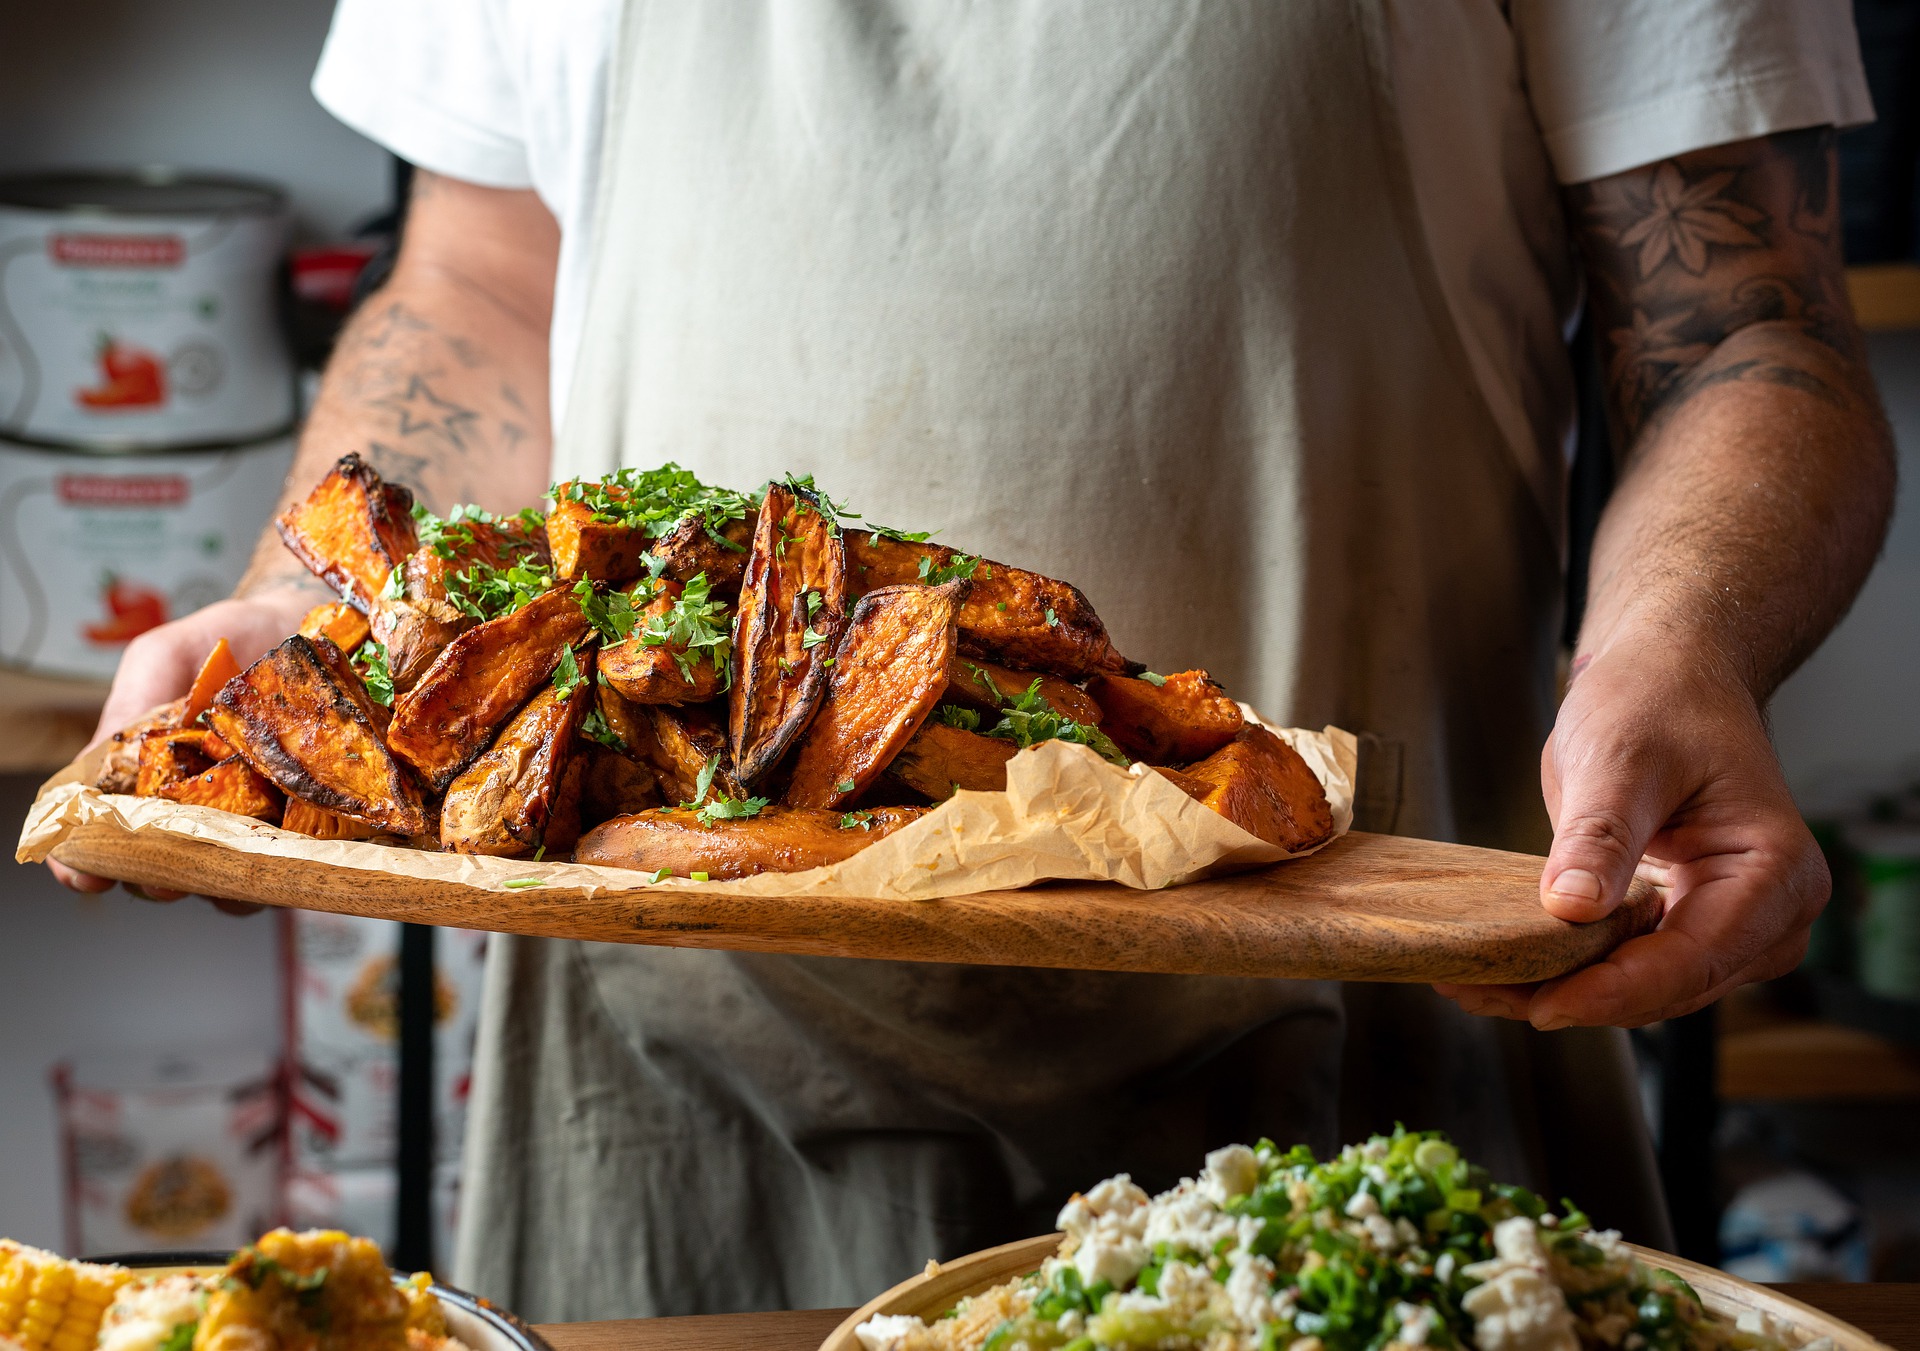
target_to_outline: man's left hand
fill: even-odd
[[[1658,931],[1626,942],[1601,963],[1537,986],[1437,986],[1469,1012],[1528,1020],[1543,1031],[1574,1025],[1637,1026],[1697,1010],[1742,984],[1782,976],[1796,967],[1832,887],[1823,856],[1793,804],[1755,699],[1738,681],[1721,679],[1664,650],[1649,658],[1614,647],[1592,661],[1573,683],[1542,756],[1543,789],[1556,836],[1541,882],[1543,907],[1559,918],[1582,923],[1604,917],[1622,902],[1636,873],[1654,883],[1665,904]]]

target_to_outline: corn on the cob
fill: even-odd
[[[27,1351],[91,1351],[103,1318],[117,1291],[133,1274],[125,1268],[73,1262],[44,1251],[6,1240],[0,1240],[0,1334]]]

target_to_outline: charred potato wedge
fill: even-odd
[[[1040,682],[1040,693],[1054,710],[1070,720],[1088,725],[1099,725],[1101,709],[1081,688],[1059,677],[1043,673],[1013,670],[978,658],[956,655],[949,669],[949,685],[943,700],[987,714],[994,713],[1029,689],[1037,678]]]
[[[1203,804],[1254,835],[1291,853],[1325,842],[1333,831],[1332,812],[1322,786],[1308,765],[1290,745],[1264,727],[1249,723],[1222,749],[1170,779]],[[1196,793],[1191,784],[1200,785],[1205,791]]]
[[[330,602],[313,608],[303,619],[297,631],[302,636],[312,639],[324,637],[344,653],[353,653],[367,640],[370,630],[367,616],[345,602]]]
[[[451,852],[512,856],[544,847],[565,848],[579,835],[579,783],[574,783],[571,818],[554,810],[562,801],[562,785],[572,764],[576,728],[593,698],[590,655],[581,659],[583,678],[563,694],[551,685],[538,692],[504,727],[492,746],[451,782],[441,808],[441,845]]]
[[[613,817],[641,811],[660,805],[661,798],[654,775],[648,767],[611,748],[590,744],[576,757],[582,766],[581,811],[583,824],[596,825]]]
[[[413,687],[396,701],[387,741],[395,754],[419,771],[436,791],[442,791],[491,742],[494,732],[554,673],[564,651],[583,641],[589,630],[588,621],[572,591],[555,588],[515,611],[466,630],[446,647]]]
[[[700,515],[686,516],[653,542],[649,550],[662,563],[664,575],[683,583],[704,572],[714,596],[731,600],[738,595],[749,554],[755,522],[746,520],[727,521],[716,533]]]
[[[547,549],[544,536],[523,530],[517,521],[469,520],[445,530],[436,544],[415,549],[402,563],[399,595],[383,590],[370,613],[371,636],[386,647],[388,666],[396,691],[410,690],[441,651],[456,637],[481,621],[452,603],[449,584],[478,564],[497,569],[524,560],[544,561]]]
[[[728,672],[704,657],[687,660],[687,649],[662,642],[647,642],[644,630],[648,622],[665,617],[683,592],[682,583],[662,577],[635,630],[622,642],[602,649],[599,666],[603,680],[633,704],[702,703],[722,692]]]
[[[416,541],[411,491],[386,482],[355,453],[343,457],[307,498],[276,518],[275,525],[291,553],[362,613],[370,610],[396,565],[415,549]]]
[[[973,588],[959,616],[960,651],[1017,668],[1044,672],[1077,682],[1098,671],[1124,673],[1130,666],[1114,648],[1107,631],[1085,596],[1074,585],[990,560],[981,560],[972,571]],[[921,582],[923,560],[931,570],[951,567],[958,553],[944,546],[899,541],[853,530],[848,536],[849,588],[855,596],[880,587]]]
[[[286,797],[239,756],[233,755],[188,778],[162,787],[157,796],[180,803],[210,807],[270,822],[280,821]]]
[[[375,828],[365,823],[315,806],[296,797],[288,797],[286,801],[280,824],[284,829],[320,840],[361,840],[371,838],[378,833]]]
[[[1184,763],[1208,757],[1232,741],[1246,723],[1239,705],[1204,671],[1194,670],[1167,676],[1161,686],[1140,678],[1101,675],[1088,682],[1087,693],[1099,706],[1101,730],[1133,757],[1155,763]]]
[[[418,835],[427,830],[428,816],[420,786],[384,745],[372,717],[372,708],[344,656],[329,641],[294,635],[222,688],[207,716],[214,730],[256,770],[286,794],[395,834]]]
[[[1004,791],[1006,787],[1006,767],[1018,750],[1015,743],[937,722],[926,722],[893,760],[888,769],[889,776],[937,802],[947,800],[956,790]]]
[[[133,794],[138,791],[139,760],[143,736],[150,731],[180,728],[186,700],[183,696],[157,708],[132,724],[110,735],[107,741],[107,752],[95,779],[94,788],[103,793]]]
[[[570,482],[555,485],[553,509],[547,515],[547,535],[556,575],[567,582],[583,578],[616,584],[634,581],[646,571],[641,557],[647,552],[650,537],[644,526],[603,519],[590,507],[567,496],[576,485]],[[608,483],[605,488],[610,497],[622,498],[626,495],[616,486]]]
[[[881,774],[924,723],[946,689],[957,642],[955,616],[969,586],[962,580],[936,587],[898,586],[870,592],[858,602],[834,651],[834,666],[827,672],[826,691],[797,754],[785,802],[794,807],[837,807],[853,799]]]
[[[216,759],[208,753],[206,742],[209,734],[205,730],[156,728],[141,735],[138,745],[136,778],[133,790],[138,796],[159,796],[167,789],[212,767]]]
[[[682,708],[655,705],[642,709],[641,727],[627,743],[631,752],[653,770],[664,802],[677,803],[692,801],[696,795],[698,777],[706,765],[718,757],[718,765],[711,786],[713,792],[730,797],[747,796],[731,766],[724,727],[707,705]]]
[[[753,544],[742,584],[733,645],[736,677],[729,695],[729,738],[736,775],[749,786],[765,777],[808,726],[825,692],[828,658],[834,651],[846,620],[847,553],[838,526],[822,511],[819,499],[805,488],[769,484],[756,524]]]
[[[700,872],[717,881],[769,872],[797,872],[842,861],[925,814],[925,807],[890,807],[845,814],[824,809],[768,807],[755,817],[702,823],[693,809],[663,808],[611,820],[584,835],[573,853],[576,862],[653,871],[664,868],[677,877]]]

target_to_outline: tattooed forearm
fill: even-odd
[[[1702,378],[1782,380],[1841,399],[1861,391],[1835,387],[1817,368],[1823,362],[1746,364],[1737,375],[1714,370],[1717,349],[1730,335],[1757,324],[1774,324],[1853,364],[1862,351],[1847,305],[1838,253],[1838,202],[1831,128],[1818,128],[1700,152],[1576,188],[1570,193],[1593,286],[1591,301],[1600,330],[1617,428],[1628,448],[1649,421],[1703,389]]]
[[[551,220],[529,195],[492,192],[420,172],[416,177],[407,237],[391,281],[362,307],[341,335],[304,433],[284,497],[302,496],[340,455],[357,451],[386,477],[405,483],[429,509],[443,512],[459,501],[508,512],[537,500],[547,481],[546,326],[551,294]],[[300,570],[270,531],[261,541],[243,591],[294,575]]]
[[[1618,642],[1740,683],[1763,700],[1836,622],[1874,562],[1892,499],[1891,445],[1844,289],[1833,134],[1816,129],[1702,151],[1571,190],[1568,201],[1579,231],[1624,470],[1597,534],[1576,667]]]

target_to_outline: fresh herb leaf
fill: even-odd
[[[721,756],[716,752],[701,769],[696,781],[696,792],[693,799],[679,804],[680,808],[694,810],[701,824],[711,827],[716,821],[724,819],[744,819],[756,816],[769,805],[770,799],[757,797],[737,798],[723,795],[709,796]]]
[[[1045,611],[1045,621],[1048,627],[1058,627],[1060,622],[1053,607],[1047,607]]]
[[[918,572],[918,580],[927,585],[939,585],[954,579],[969,579],[973,577],[981,561],[978,556],[954,553],[945,565],[936,566],[933,555],[929,554],[921,556]]]
[[[552,678],[552,687],[561,698],[569,698],[584,683],[585,677],[577,662],[573,649],[569,646],[563,649],[560,659]]]
[[[1004,694],[991,673],[977,663],[967,662],[967,668],[986,695],[992,699],[996,707],[1003,706],[1006,702]]]
[[[873,814],[870,810],[844,813],[839,822],[839,828],[843,830],[858,828],[864,830],[870,830]]]
[[[382,707],[392,707],[395,696],[385,645],[368,638],[354,653],[352,663],[360,675],[370,698]]]
[[[542,886],[543,880],[535,878],[520,878],[506,881],[503,885],[506,889],[515,890],[522,890]]]
[[[819,591],[810,589],[806,594],[806,601],[807,613],[810,618],[819,611],[823,602]]]
[[[821,665],[823,669],[831,669],[836,665],[837,657],[828,657],[822,661]]]
[[[980,714],[975,710],[952,704],[942,704],[938,710],[938,715],[942,723],[947,726],[969,731],[977,731],[981,721]]]
[[[1028,688],[1003,709],[999,722],[984,734],[1011,741],[1023,749],[1044,741],[1057,740],[1086,746],[1112,763],[1124,767],[1132,762],[1098,727],[1076,722],[1061,715],[1041,694],[1041,680],[1037,677]]]
[[[796,504],[797,515],[817,506],[825,520],[838,532],[844,521],[859,520],[859,513],[853,512],[847,502],[836,502],[817,485],[812,474],[797,476],[789,474],[784,481],[787,487],[796,491],[796,495],[804,492],[808,496],[800,496]]]
[[[708,759],[697,775],[695,795],[691,801],[680,804],[683,808],[697,807],[703,803],[708,795],[721,757],[717,752]]]
[[[803,631],[802,640],[803,651],[807,651],[821,644],[829,641],[828,635],[818,632],[810,627]]]
[[[691,881],[704,883],[710,880],[710,874],[706,871],[695,871],[688,874]]]
[[[837,782],[834,786],[834,792],[842,794],[855,793],[858,784],[851,778]]]
[[[1008,611],[1008,604],[1004,601],[996,602],[996,610],[1002,612]]]
[[[877,545],[882,539],[905,543],[924,543],[930,540],[937,531],[923,531],[907,532],[869,522],[866,527],[869,534],[869,544]]]
[[[538,847],[533,857],[533,861],[538,862],[543,861],[546,850],[545,843]]]
[[[640,621],[641,613],[634,608],[632,595],[624,591],[599,592],[590,580],[583,579],[575,584],[573,591],[582,612],[594,629],[609,643],[622,642]]]
[[[380,600],[399,600],[405,596],[405,585],[402,565],[395,565],[391,570],[387,580],[380,593]]]
[[[671,869],[663,867],[658,869],[652,874],[650,879],[651,883],[658,883],[671,876]]]
[[[449,571],[444,579],[448,600],[456,610],[483,621],[511,614],[551,588],[554,580],[551,568],[529,557],[522,557],[502,568],[475,560],[464,572]]]
[[[726,601],[712,599],[710,585],[705,571],[690,577],[670,607],[663,613],[647,616],[640,639],[645,646],[668,646],[683,678],[691,683],[694,669],[703,652],[716,672],[721,672],[730,684],[731,619]]]
[[[738,550],[739,546],[724,539],[720,532],[727,523],[745,519],[750,510],[757,510],[758,503],[748,495],[704,484],[690,472],[670,462],[652,470],[623,469],[598,481],[579,481],[551,488],[548,495],[585,506],[598,522],[640,528],[651,538],[660,538],[685,517],[700,515],[710,536],[727,547]]]
[[[1166,677],[1151,671],[1144,671],[1140,673],[1139,678],[1157,687],[1164,686],[1167,681]]]
[[[596,706],[588,711],[580,725],[581,734],[593,741],[612,750],[624,752],[627,748],[623,740],[608,724],[600,708]]]

